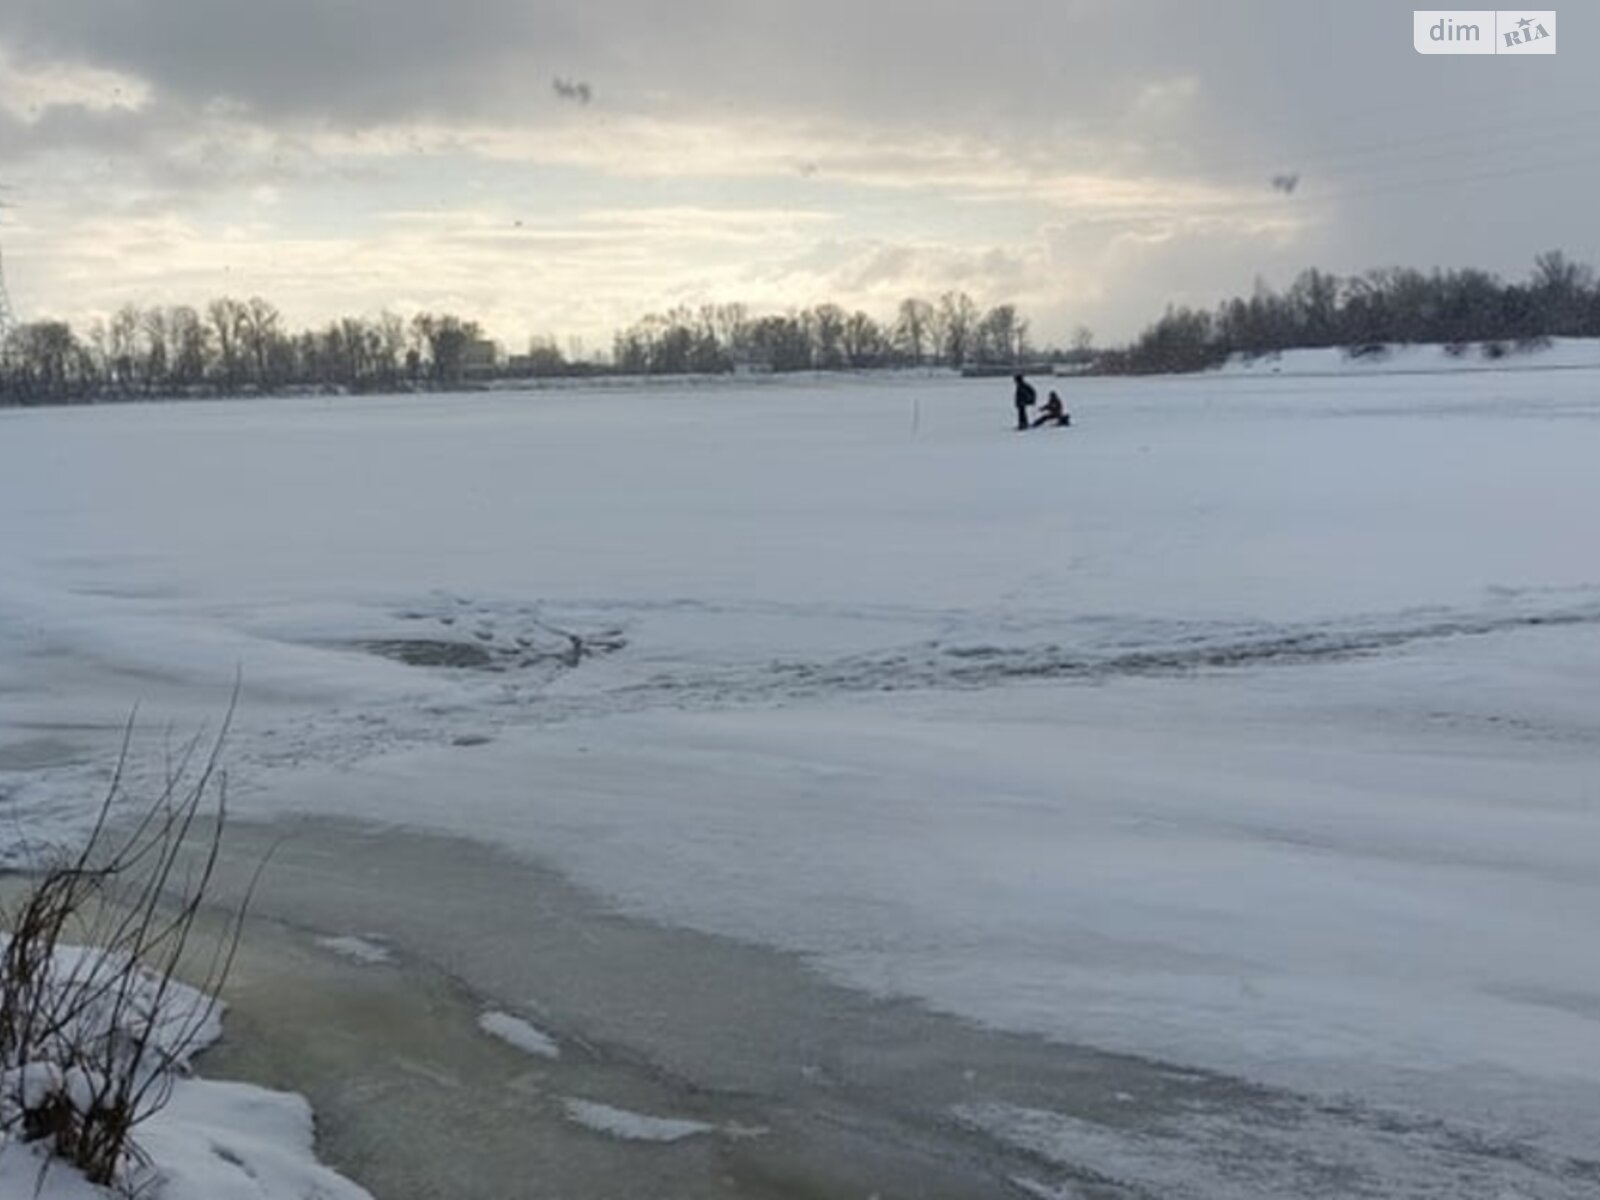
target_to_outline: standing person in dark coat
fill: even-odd
[[[1025,431],[1029,429],[1028,409],[1035,404],[1037,397],[1035,389],[1026,381],[1023,375],[1019,373],[1014,376],[1015,387],[1014,402],[1016,413],[1018,431]]]

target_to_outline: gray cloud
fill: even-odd
[[[549,78],[577,73],[611,93],[691,107],[730,104],[788,111],[847,112],[869,119],[950,121],[1003,134],[1011,121],[1031,129],[1084,118],[1104,128],[1118,120],[1147,84],[1196,73],[1221,100],[1260,101],[1279,114],[1284,85],[1309,96],[1328,85],[1348,88],[1350,66],[1337,63],[1341,45],[1369,59],[1381,12],[1395,10],[1374,0],[1342,6],[1336,20],[1312,6],[1247,0],[1210,6],[1167,0],[1134,5],[1096,0],[1000,0],[980,8],[964,1],[928,0],[914,9],[829,0],[800,4],[778,0],[700,0],[530,4],[525,0],[346,0],[334,5],[318,0],[135,0],[10,0],[0,18],[0,37],[28,53],[84,60],[137,74],[177,97],[201,103],[225,98],[260,112],[312,115],[339,121],[362,121],[511,108],[546,90]],[[1280,65],[1260,51],[1270,43],[1288,60]],[[1296,46],[1315,45],[1319,52],[1309,64]]]
[[[1307,0],[1232,0],[1199,6],[1187,0],[1061,0],[927,1],[914,9],[846,0],[708,0],[530,3],[526,0],[341,0],[121,0],[10,0],[0,12],[0,40],[25,55],[80,61],[129,72],[180,104],[236,104],[265,120],[306,117],[345,127],[442,117],[493,116],[537,122],[553,102],[552,81],[582,78],[622,110],[701,114],[722,111],[851,118],[871,126],[922,125],[1036,146],[1075,133],[1194,172],[1253,153],[1274,158],[1277,170],[1293,171],[1295,154],[1449,123],[1449,113],[1481,114],[1504,92],[1539,92],[1548,107],[1594,100],[1576,29],[1563,28],[1574,53],[1538,64],[1537,84],[1525,70],[1486,84],[1482,62],[1423,60],[1410,47],[1409,12],[1389,0],[1360,0],[1332,7]],[[1197,85],[1162,102],[1161,89],[1180,79]]]
[[[936,277],[1029,289],[1047,267],[1084,296],[1094,272],[1106,307],[1153,312],[1168,298],[1217,296],[1312,261],[1341,272],[1389,262],[1476,263],[1513,273],[1547,245],[1599,258],[1587,199],[1600,184],[1600,164],[1586,155],[1600,27],[1586,10],[1563,10],[1560,55],[1530,62],[1418,57],[1410,46],[1410,8],[1385,0],[1326,5],[1309,0],[1054,0],[864,5],[857,0],[615,1],[437,0],[8,0],[0,10],[0,49],[31,69],[86,66],[117,72],[148,87],[138,106],[56,103],[32,114],[6,110],[0,78],[0,172],[77,155],[143,184],[174,208],[209,190],[314,183],[352,187],[346,205],[359,208],[361,176],[403,172],[396,146],[414,128],[419,159],[482,155],[486,129],[508,144],[496,161],[552,162],[570,173],[630,177],[672,203],[708,204],[747,149],[776,197],[801,195],[861,216],[840,262],[790,260],[800,285],[833,283],[867,292]],[[1051,183],[1075,174],[1136,181],[1151,204],[1107,204]],[[1176,220],[1197,185],[1226,185],[1227,226]],[[571,148],[623,144],[642,120],[661,127],[641,153],[620,151],[604,164]],[[376,138],[388,151],[329,152],[329,135]],[[519,137],[588,123],[556,151]],[[789,139],[746,144],[751,121],[782,123]],[[81,178],[81,167],[36,167],[42,178]],[[1291,195],[1273,189],[1275,175],[1300,177]],[[596,203],[619,202],[599,182]]]
[[[12,0],[0,16],[0,38],[25,55],[85,62],[126,72],[147,80],[167,96],[192,103],[233,102],[257,114],[311,116],[343,122],[359,122],[452,111],[471,111],[490,102],[512,82],[511,73],[560,28],[560,18],[539,16],[530,6],[489,0],[462,0],[449,4],[348,0],[334,5],[312,0],[134,0],[109,6],[97,0]]]

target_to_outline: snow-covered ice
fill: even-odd
[[[1073,429],[1012,434],[1004,380],[781,381],[674,389],[183,405],[0,414],[0,794],[11,862],[82,825],[129,706],[189,723],[216,716],[239,669],[246,696],[230,752],[236,813],[266,818],[305,810],[465,835],[554,865],[629,913],[793,950],[836,980],[994,1025],[1388,1107],[1574,1154],[1600,1131],[1600,967],[1585,916],[1600,904],[1600,534],[1600,376],[1582,345],[1556,347],[1562,369],[1393,374],[1336,362],[1302,373],[1064,382]]]
[[[346,959],[364,965],[385,965],[393,962],[393,956],[389,948],[372,938],[349,935],[319,937],[315,939],[318,945]]]
[[[669,1143],[712,1132],[716,1127],[706,1123],[691,1120],[643,1115],[596,1102],[572,1098],[563,1100],[563,1107],[571,1120],[598,1133],[626,1141]]]
[[[1484,1157],[1481,1146],[1429,1144],[1426,1127],[1407,1128],[1404,1118],[1393,1118],[1395,1138],[1387,1144],[1368,1138],[1342,1138],[1328,1125],[1309,1138],[1300,1126],[1303,1113],[1281,1120],[1231,1121],[1211,1115],[1190,1114],[1147,1130],[1112,1130],[1103,1125],[1054,1112],[992,1103],[958,1107],[955,1117],[1072,1174],[1115,1180],[1139,1194],[1178,1200],[1225,1197],[1229,1200],[1280,1200],[1284,1197],[1325,1194],[1331,1179],[1344,1196],[1402,1196],[1419,1200],[1451,1200],[1463,1196],[1532,1197],[1581,1200],[1593,1194],[1593,1175],[1577,1163],[1564,1184],[1551,1181],[1562,1174],[1560,1166],[1531,1153],[1521,1162],[1516,1156]],[[1042,1200],[1075,1200],[1082,1192],[1025,1176],[1013,1182]]]
[[[479,1019],[479,1027],[486,1033],[499,1039],[529,1055],[550,1059],[560,1058],[560,1044],[551,1036],[523,1019],[503,1012],[490,1011],[482,1014]]]

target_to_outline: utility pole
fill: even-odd
[[[3,260],[3,250],[0,250],[0,347],[3,347],[5,343],[16,330],[19,324],[6,287]]]

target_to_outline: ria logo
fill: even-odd
[[[1505,45],[1509,47],[1527,46],[1536,41],[1550,38],[1553,44],[1553,38],[1544,24],[1538,22],[1534,17],[1523,16],[1516,23],[1517,27],[1502,33]]]
[[[1556,50],[1556,12],[1552,10],[1414,10],[1414,48],[1421,54],[1554,54]]]

